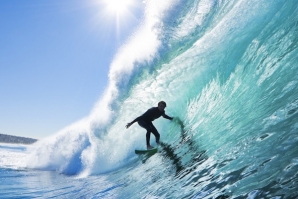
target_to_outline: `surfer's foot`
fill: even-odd
[[[152,145],[147,145],[147,150],[151,149],[155,148],[151,146]]]

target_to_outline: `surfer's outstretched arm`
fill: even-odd
[[[126,128],[128,128],[134,123],[137,121],[138,121],[139,117],[137,118],[131,122],[126,125]]]

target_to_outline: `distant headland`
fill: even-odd
[[[4,143],[21,144],[32,144],[38,140],[36,139],[23,137],[8,135],[4,134],[0,134],[0,142]]]

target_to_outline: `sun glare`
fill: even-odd
[[[104,1],[107,9],[111,14],[115,14],[119,16],[125,14],[123,13],[127,12],[132,3],[132,0],[106,0]]]
[[[114,35],[116,35],[116,39],[120,41],[121,36],[124,36],[129,31],[130,31],[133,24],[135,25],[139,20],[139,15],[140,17],[143,6],[142,1],[138,0],[91,0],[96,7],[97,5],[98,11],[96,16],[98,17],[96,23],[100,26],[100,30],[109,36]]]

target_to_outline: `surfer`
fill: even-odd
[[[146,139],[147,149],[151,149],[153,148],[150,144],[150,134],[153,133],[156,139],[156,143],[159,144],[160,135],[155,127],[152,122],[154,120],[162,116],[167,119],[171,120],[174,118],[167,115],[166,115],[164,110],[166,106],[166,104],[163,100],[158,103],[158,107],[153,107],[149,109],[142,115],[138,117],[134,120],[126,125],[126,128],[129,128],[133,123],[138,122],[139,125],[143,128],[147,130],[146,137]]]

